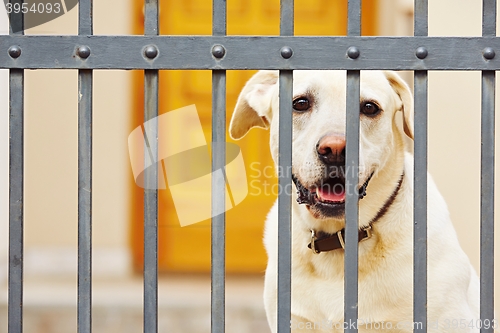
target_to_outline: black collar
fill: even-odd
[[[345,228],[333,234],[330,234],[319,231],[311,230],[311,243],[307,246],[312,249],[313,253],[317,254],[323,252],[344,248]],[[404,177],[404,171],[395,189],[379,211],[378,211],[376,215],[370,222],[367,227],[361,228],[358,232],[358,242],[368,239],[372,236],[372,225],[385,215],[390,207],[393,203],[401,187]]]

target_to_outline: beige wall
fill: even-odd
[[[25,271],[27,276],[69,273],[73,276],[76,271],[77,231],[77,70],[37,70],[25,72],[26,112],[25,209]],[[130,71],[95,71],[94,80],[93,177],[93,263],[95,276],[125,274],[129,271],[128,226],[128,187],[130,174],[127,147],[130,106]],[[131,34],[131,0],[94,1],[94,34]],[[27,30],[26,34],[77,34],[77,12],[76,8],[67,14],[46,24]]]
[[[475,268],[479,271],[480,203],[480,99],[481,76],[479,72],[435,72],[429,72],[429,170],[446,201],[461,244]],[[454,0],[441,0],[437,1],[429,1],[429,36],[481,36],[482,8],[480,1]],[[406,14],[412,11],[413,0],[400,0],[398,4],[391,0],[381,0],[386,9],[382,14],[385,18],[381,20],[383,34],[392,35],[412,35],[413,17]],[[499,283],[500,266],[498,260],[500,253],[496,245],[495,282]],[[498,194],[495,201],[496,212],[500,208]],[[496,292],[495,300],[498,305],[500,300],[500,293]],[[411,86],[412,75],[405,75]],[[398,13],[399,18],[391,19],[393,13]],[[495,240],[498,245],[499,238],[498,231]],[[499,133],[498,121],[495,132]],[[496,106],[500,102],[497,95]],[[499,139],[495,148],[499,149]],[[463,52],[474,52],[471,50],[463,50]],[[497,76],[497,87],[500,87]]]
[[[479,270],[480,200],[480,112],[481,76],[479,72],[430,72],[429,79],[429,169],[449,206],[451,217],[456,227],[460,243],[469,256],[474,266]],[[480,2],[461,0],[429,1],[429,34],[433,36],[481,36],[482,8]],[[498,259],[500,252],[496,246],[496,283],[500,282]],[[496,212],[500,208],[497,194],[495,204]],[[498,291],[495,298],[497,305],[500,298]],[[500,105],[497,93],[496,105]],[[495,240],[498,245],[498,231]],[[462,50],[467,53],[475,50]],[[499,128],[497,122],[496,127],[497,134]],[[499,139],[496,146],[498,152]]]

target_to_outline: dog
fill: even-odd
[[[418,323],[413,323],[413,157],[405,143],[404,134],[413,140],[413,100],[409,86],[393,71],[362,71],[360,81],[360,106],[359,185],[359,274],[358,329],[362,332],[376,331],[411,332]],[[353,171],[345,169],[346,71],[293,71],[293,106],[292,177],[297,193],[293,193],[292,216],[292,320],[290,324],[292,332],[342,332],[344,327],[344,258],[343,241],[345,222],[345,173]],[[446,204],[429,174],[428,179],[428,330],[432,332],[463,332],[478,331],[477,320],[479,316],[479,279],[468,258],[460,246],[450,219]],[[241,138],[253,127],[270,128],[270,148],[274,163],[278,162],[279,92],[279,71],[258,71],[247,83],[240,93],[229,127],[230,136],[236,140]],[[278,213],[276,203],[268,214],[264,235],[264,243],[268,257],[264,290],[264,304],[271,331],[277,332],[277,235]],[[402,112],[403,127],[396,121]]]

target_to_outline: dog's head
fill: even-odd
[[[397,111],[403,111],[404,132],[413,139],[413,105],[411,93],[405,82],[395,72],[365,71],[361,73],[360,96],[360,163],[359,170],[349,170],[345,168],[346,71],[294,71],[293,104],[292,116],[293,120],[293,163],[292,172],[298,193],[298,201],[304,203],[315,219],[343,219],[345,196],[345,172],[359,172],[359,195],[361,199],[366,193],[366,198],[360,204],[360,211],[365,203],[380,207],[380,198],[375,198],[388,193],[374,193],[371,200],[371,185],[382,172],[385,178],[378,183],[394,180],[401,172],[404,150],[403,135],[395,122]],[[260,71],[250,79],[240,94],[230,125],[230,136],[235,139],[240,139],[253,127],[271,128],[270,147],[274,161],[277,162],[278,150],[279,102],[278,71]],[[386,192],[394,187],[390,184]],[[396,170],[387,172],[391,168]]]

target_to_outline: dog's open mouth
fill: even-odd
[[[319,183],[308,188],[302,185],[295,175],[291,175],[296,186],[298,195],[297,202],[300,204],[306,204],[309,209],[314,211],[324,217],[338,217],[344,214],[346,191],[345,177],[339,176],[335,176],[324,179]],[[361,199],[366,196],[366,189],[373,175],[373,172],[358,189],[358,198]]]
[[[311,193],[315,193],[318,201],[328,203],[339,203],[345,201],[345,184],[342,179],[338,178],[331,178],[329,179],[314,191]]]

